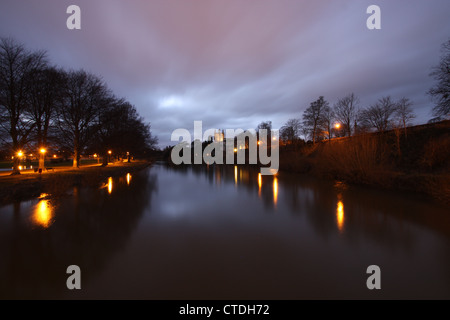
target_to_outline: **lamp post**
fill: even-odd
[[[45,148],[41,148],[39,151],[39,164],[38,168],[42,170],[44,169],[45,165],[45,156],[46,150]]]
[[[17,155],[18,159],[18,166],[19,170],[22,170],[21,162],[24,155],[22,151],[20,151],[22,150],[18,151]]]
[[[335,136],[337,137],[338,136],[337,132],[338,133],[341,126],[341,124],[339,123],[335,123],[334,127],[335,127],[336,132]]]
[[[109,157],[108,155],[108,162],[112,161],[111,160],[111,156],[112,152],[110,149],[108,152]]]

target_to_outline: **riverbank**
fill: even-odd
[[[365,134],[347,138],[340,138],[309,145],[297,146],[293,148],[280,148],[280,170],[288,172],[298,172],[324,178],[343,181],[355,185],[366,185],[386,189],[407,191],[425,195],[444,203],[450,204],[450,121],[444,121],[439,123],[410,127],[406,131],[400,130],[394,130],[382,133]]]
[[[105,167],[98,165],[92,165],[82,166],[77,169],[70,167],[63,167],[53,168],[53,171],[45,171],[41,174],[29,170],[18,175],[12,176],[4,173],[0,177],[0,205],[3,205],[19,201],[23,201],[37,197],[44,193],[54,197],[62,196],[75,186],[88,186],[97,187],[104,183],[107,178],[119,176],[139,171],[149,166],[152,163],[148,161],[134,161],[132,162],[118,162],[112,163]]]

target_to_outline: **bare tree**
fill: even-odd
[[[20,160],[16,153],[20,151],[26,144],[31,133],[35,125],[33,121],[25,116],[28,106],[26,99],[29,82],[27,80],[27,76],[35,70],[41,69],[46,63],[45,52],[41,51],[32,52],[25,49],[23,45],[16,42],[10,38],[2,38],[0,41],[0,111],[1,117],[2,139],[9,147],[10,151],[14,154],[13,169],[12,174],[20,174],[19,167]]]
[[[91,150],[95,150],[95,153],[99,153],[103,155],[103,167],[108,164],[107,158],[109,150],[112,150],[116,156],[128,157],[128,162],[133,155],[143,155],[146,151],[155,147],[157,140],[152,134],[150,130],[150,124],[145,123],[143,119],[138,114],[134,106],[123,99],[117,99],[111,96],[107,100],[108,107],[102,109],[100,114],[95,122],[98,130],[95,130],[95,136],[91,141],[89,146]]]
[[[414,112],[411,107],[414,104],[407,98],[403,97],[398,101],[396,106],[395,109],[394,116],[397,120],[397,121],[404,130],[404,133],[406,137],[407,135],[407,129],[406,131],[407,126],[411,125],[410,121],[416,117],[415,113]]]
[[[328,136],[328,140],[331,140],[332,134],[333,124],[335,117],[334,111],[328,106],[326,106],[323,111],[321,125],[323,129],[323,132]]]
[[[391,118],[396,110],[396,104],[391,100],[390,96],[379,99],[377,103],[362,111],[361,114],[361,120],[363,125],[369,127],[374,127],[377,131],[382,132],[386,131],[390,127],[391,123]]]
[[[434,77],[437,82],[435,86],[431,88],[428,92],[437,103],[432,111],[435,118],[434,120],[437,120],[448,117],[450,116],[450,39],[442,45],[441,52],[442,52],[441,59],[439,65],[435,66],[432,71],[430,75]]]
[[[300,134],[301,126],[301,124],[300,120],[292,118],[287,121],[280,129],[280,138],[285,141],[288,141],[292,143],[297,139]]]
[[[62,82],[63,72],[51,67],[34,70],[28,74],[29,89],[27,91],[27,101],[29,108],[26,116],[35,124],[31,139],[36,143],[35,149],[39,150],[48,148],[48,142],[49,132],[53,123],[57,105],[61,98],[63,80]],[[44,168],[44,153],[39,152],[39,168]]]
[[[109,96],[107,87],[100,78],[83,70],[71,71],[66,74],[63,96],[63,101],[60,108],[58,108],[58,126],[60,130],[62,142],[68,144],[73,151],[73,167],[78,168],[81,153],[90,141],[95,135],[95,130],[99,130],[96,124],[97,117],[101,114],[102,108],[106,107],[105,99]]]
[[[346,130],[347,136],[351,136],[353,130],[354,133],[354,125],[357,121],[359,100],[357,96],[353,92],[343,98],[339,99],[337,103],[334,106],[334,111],[336,120],[340,123],[344,130]]]
[[[311,103],[309,107],[304,111],[303,116],[303,126],[309,130],[311,136],[314,144],[315,143],[323,120],[323,114],[326,109],[329,108],[329,103],[325,100],[323,96],[320,96],[319,99]]]
[[[260,123],[259,123],[256,129],[257,139],[260,140],[261,138],[259,134],[259,130],[261,129],[265,129],[267,134],[266,138],[267,144],[270,140],[271,133],[272,127],[272,121],[264,121]]]

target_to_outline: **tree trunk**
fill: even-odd
[[[45,154],[40,152],[39,153],[39,166],[38,168],[43,170],[45,167]]]
[[[80,149],[79,142],[79,134],[78,130],[75,131],[74,144],[74,149],[73,164],[73,168],[79,168],[79,157],[80,159],[79,150]]]
[[[77,148],[75,146],[74,151],[73,164],[73,168],[79,168],[79,153]]]
[[[11,174],[12,175],[19,175],[20,173],[19,167],[20,163],[20,158],[16,156],[14,156],[13,163],[13,170]]]
[[[108,164],[108,156],[109,156],[107,152],[104,152],[102,159],[102,167],[106,167]]]

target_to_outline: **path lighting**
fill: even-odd
[[[110,154],[111,156],[112,152],[111,149],[110,151],[109,149],[108,154]]]
[[[18,157],[22,157],[23,156],[23,152],[22,151],[18,151],[17,155]]]
[[[42,148],[40,149],[40,153],[45,154],[46,153],[46,149]]]

